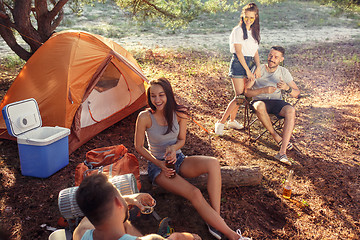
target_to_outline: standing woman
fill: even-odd
[[[236,232],[229,228],[220,215],[221,183],[221,174],[219,162],[216,158],[205,156],[185,156],[181,150],[185,143],[187,119],[186,108],[178,104],[175,99],[172,88],[168,80],[164,78],[156,80],[150,81],[150,85],[147,91],[147,98],[150,109],[141,112],[137,118],[134,143],[136,149],[144,158],[148,160],[148,175],[152,182],[162,187],[168,191],[181,196],[189,200],[208,225],[210,233],[220,240],[223,234],[231,240],[248,239],[242,237],[240,231]],[[188,182],[183,178],[193,178],[203,174],[208,174],[207,188],[210,200],[210,205],[204,198],[200,190]],[[175,164],[175,170],[167,167],[165,163],[170,163]],[[148,149],[144,146],[145,138],[147,139]]]
[[[230,116],[230,120],[228,122],[228,128],[240,129],[244,128],[240,123],[235,120],[238,109],[240,105],[243,105],[244,99],[244,92],[246,81],[247,79],[252,80],[261,76],[259,67],[260,63],[258,51],[260,40],[260,35],[259,12],[257,5],[254,3],[248,3],[242,10],[239,24],[233,29],[229,39],[230,51],[233,55],[230,64],[229,73],[235,93],[234,99],[228,104],[227,108],[222,117],[215,125],[215,134],[222,136],[223,135],[224,125],[228,117]],[[256,64],[256,69],[254,73],[250,70],[255,66]]]

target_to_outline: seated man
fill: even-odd
[[[165,239],[158,234],[152,234],[144,236],[132,226],[128,220],[129,215],[127,202],[132,205],[137,205],[140,209],[144,209],[143,204],[151,206],[154,204],[154,200],[149,194],[143,193],[135,194],[122,197],[119,191],[108,179],[105,174],[93,174],[84,179],[76,192],[76,200],[80,208],[85,215],[83,219],[75,230],[73,236],[73,240],[103,240],[108,239],[131,240],[152,240]],[[188,240],[199,239],[197,235],[193,235],[189,233],[173,233],[167,238],[169,239]]]
[[[297,97],[301,93],[294,81],[289,71],[285,68],[278,65],[284,60],[285,48],[278,46],[273,46],[270,51],[268,56],[267,63],[260,66],[261,73],[261,77],[248,83],[246,88],[245,95],[253,98],[253,102],[251,104],[258,118],[280,146],[279,153],[275,155],[275,158],[286,164],[291,165],[291,164],[286,155],[286,149],[290,150],[292,147],[290,140],[291,135],[294,128],[295,120],[295,108],[282,99],[281,90],[283,90],[293,97]],[[281,137],[274,129],[270,120],[269,114],[273,114],[279,117],[284,117],[283,133]]]

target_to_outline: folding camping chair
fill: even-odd
[[[252,98],[247,98],[246,96],[244,103],[245,106],[244,111],[244,128],[247,133],[248,133],[250,142],[255,142],[263,136],[267,131],[267,129],[262,130],[259,134],[255,135],[252,134],[253,130],[251,129],[254,128],[254,124],[259,120],[256,115],[255,111],[251,108],[251,104]],[[284,122],[284,117],[277,118],[275,115],[270,114],[270,118],[272,123],[272,125],[277,132],[282,129]],[[302,98],[307,97],[304,95],[300,95],[296,98],[289,98],[287,97],[285,92],[282,92],[282,96],[285,101],[290,103],[294,108]]]

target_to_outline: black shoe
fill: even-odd
[[[207,224],[209,232],[217,239],[220,240],[223,238],[223,234],[217,230],[213,227],[208,224]]]

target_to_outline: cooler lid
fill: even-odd
[[[5,120],[8,132],[13,136],[17,137],[17,136],[34,129],[38,128],[42,126],[42,122],[38,105],[35,99],[31,98],[28,99],[12,103],[5,106],[2,111],[3,112],[3,116]]]

